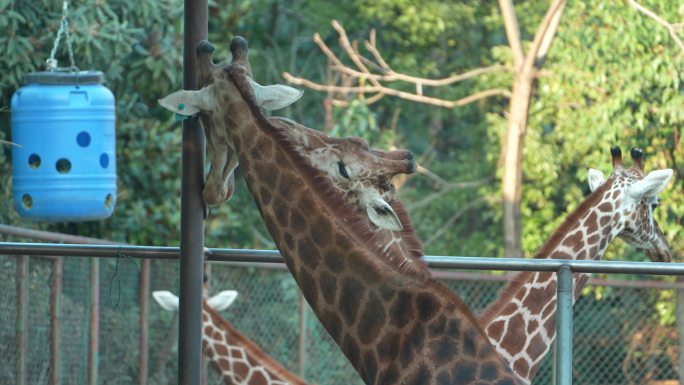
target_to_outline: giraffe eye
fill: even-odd
[[[659,208],[659,202],[653,202],[655,203],[651,203],[651,207],[654,211],[658,206]]]
[[[344,164],[342,161],[338,161],[338,168],[339,174],[343,177],[347,179],[350,179],[350,177]]]

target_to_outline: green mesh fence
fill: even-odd
[[[679,384],[676,380],[679,343],[675,325],[660,325],[656,304],[660,298],[674,298],[674,291],[640,287],[602,286],[582,296],[575,307],[573,383],[577,385],[634,385]],[[140,261],[126,258],[112,259],[64,258],[62,292],[59,308],[61,315],[61,343],[58,347],[61,358],[61,384],[86,384],[88,380],[88,355],[93,263],[99,263],[99,348],[97,356],[98,384],[138,384],[140,327]],[[234,288],[241,293],[236,302],[222,314],[239,329],[295,374],[302,368],[300,375],[314,385],[362,384],[352,368],[320,325],[307,305],[302,306],[299,290],[288,272],[279,268],[212,264],[211,292]],[[54,273],[54,260],[31,257],[29,262],[28,287],[28,321],[27,384],[47,384],[50,376],[50,299]],[[0,255],[0,384],[16,384],[18,380],[19,334],[19,257]],[[147,385],[175,384],[177,380],[177,359],[178,315],[161,308],[149,297],[148,328],[148,366]],[[479,279],[445,282],[477,312],[498,295],[502,282]],[[178,263],[174,261],[152,261],[149,289],[178,292]],[[550,352],[533,383],[541,385],[553,384],[553,354]],[[223,384],[210,368],[207,373],[207,384]]]

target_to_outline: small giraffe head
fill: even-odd
[[[635,247],[643,250],[652,260],[670,262],[672,258],[667,241],[657,225],[653,215],[654,210],[659,206],[658,194],[668,185],[673,173],[672,169],[656,170],[645,175],[644,168],[643,151],[638,148],[632,148],[631,153],[634,165],[630,168],[625,168],[622,164],[622,155],[619,147],[613,147],[611,151],[613,167],[613,172],[607,180],[599,170],[589,169],[589,185],[593,192],[605,184],[608,188],[604,195],[612,204],[605,206],[613,210],[615,219],[620,226],[618,236]]]
[[[391,202],[395,191],[390,181],[398,173],[413,173],[416,167],[411,153],[405,150],[385,151],[370,149],[366,142],[358,138],[334,138],[282,118],[268,118],[269,125],[279,128],[299,153],[308,160],[310,164],[330,181],[331,186],[366,213],[370,221],[380,228],[393,231],[402,231],[404,227],[401,213],[396,213]],[[214,47],[204,40],[197,46],[198,83],[205,86],[200,91],[178,91],[160,100],[161,105],[178,114],[188,116],[199,113],[203,122],[214,122],[212,130],[231,129],[225,124],[230,118],[223,118],[226,114],[230,114],[236,100],[243,99],[253,108],[276,109],[284,107],[297,100],[301,95],[301,91],[282,85],[261,86],[252,80],[250,67],[247,57],[247,45],[244,39],[238,37],[232,40],[230,47],[233,56],[231,64],[214,64],[212,58]],[[209,203],[216,203],[227,198],[229,194],[212,192],[225,183],[210,183],[214,179],[209,178],[203,195],[214,197]],[[212,171],[224,169],[226,164],[212,164]],[[226,181],[232,181],[232,172],[226,176]],[[223,148],[233,149],[235,145],[231,143]],[[222,162],[228,162],[225,157],[219,157]],[[223,135],[224,140],[228,140],[228,135]],[[216,147],[210,144],[210,150]]]

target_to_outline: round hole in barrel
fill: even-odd
[[[34,153],[35,154],[31,154],[28,159],[28,164],[31,169],[37,169],[41,164],[41,159],[39,155]]]
[[[106,153],[102,153],[99,160],[102,168],[107,168],[109,164],[109,158],[107,154]]]
[[[33,204],[31,195],[29,194],[23,194],[22,199],[22,204],[25,210],[26,209],[31,209]]]
[[[71,163],[68,159],[64,158],[60,158],[56,163],[56,168],[59,173],[64,174],[68,173],[71,169]]]
[[[91,140],[90,134],[89,133],[85,131],[81,131],[77,136],[77,141],[78,145],[82,147],[86,147],[90,144]]]
[[[106,208],[111,208],[111,207],[113,203],[113,198],[112,194],[107,194],[106,198],[104,203]]]

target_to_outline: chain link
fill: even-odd
[[[47,69],[51,71],[58,70],[58,62],[55,58],[60,41],[63,34],[66,36],[67,46],[70,63],[69,69],[78,71],[78,68],[75,63],[72,45],[72,39],[69,32],[68,9],[68,1],[64,0],[62,16],[60,23],[60,27],[57,33],[57,36],[52,47],[50,58],[46,60]]]

